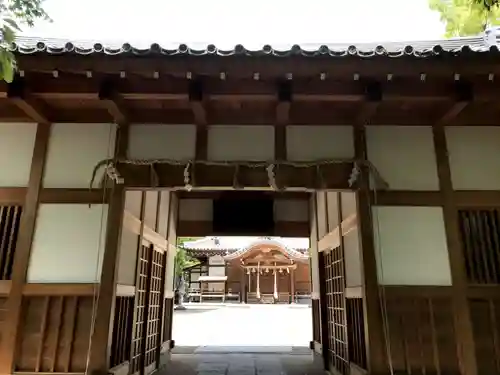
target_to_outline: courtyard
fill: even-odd
[[[207,351],[214,347],[220,352],[226,346],[228,352],[245,352],[250,350],[259,352],[260,351],[288,352],[302,348],[308,348],[309,343],[312,339],[312,317],[311,308],[307,305],[285,305],[203,304],[186,304],[186,310],[175,310],[173,320],[173,336],[178,350],[183,347],[195,347],[197,351]]]

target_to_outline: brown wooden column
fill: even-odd
[[[3,322],[3,330],[0,348],[0,374],[11,374],[14,366],[14,358],[21,315],[22,299],[22,293],[26,278],[34,234],[37,215],[47,153],[51,129],[51,124],[47,123],[38,123],[30,174],[21,220],[18,240],[15,253],[12,274],[11,289],[5,304],[5,318]]]
[[[123,185],[116,184],[110,180],[109,184],[113,184],[109,192],[109,203],[106,234],[101,275],[99,286],[99,295],[95,317],[94,328],[89,356],[89,373],[107,373],[109,366],[113,323],[116,294],[116,285],[121,236],[125,202],[125,189]],[[127,151],[129,128],[129,124],[124,124],[117,127],[116,138],[115,155],[118,157],[125,157]]]
[[[240,302],[242,303],[246,303],[246,293],[245,293],[247,274],[246,276],[245,268],[242,266],[240,266],[241,273],[240,278]]]
[[[358,182],[359,190],[356,194],[358,222],[358,229],[361,253],[363,285],[363,304],[365,328],[365,340],[366,344],[368,372],[373,375],[384,374],[388,371],[386,348],[384,336],[383,323],[380,305],[380,301],[374,238],[371,208],[369,177],[369,171],[367,167],[363,166],[360,166],[360,172],[358,176]],[[354,127],[354,137],[355,155],[357,159],[367,160],[366,139],[366,130],[364,125],[358,125]]]
[[[436,158],[439,183],[443,208],[444,221],[448,251],[452,280],[452,298],[454,322],[457,346],[457,352],[461,374],[466,375],[477,375],[477,367],[473,331],[467,297],[467,283],[465,265],[458,224],[458,212],[453,192],[449,159],[447,147],[445,130],[443,124],[438,124],[433,126],[433,135]]]
[[[290,303],[296,302],[294,301],[295,287],[295,278],[294,269],[291,269],[290,272],[289,276],[290,278]]]

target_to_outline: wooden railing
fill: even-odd
[[[11,278],[13,261],[17,240],[22,212],[22,206],[0,206],[0,280],[10,280]]]

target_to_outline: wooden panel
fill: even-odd
[[[165,238],[167,237],[168,223],[168,219],[170,199],[170,191],[161,191],[160,194],[160,204],[158,216],[158,232],[161,236]]]
[[[65,296],[41,296],[39,297],[23,297],[21,325],[18,337],[17,350],[15,356],[15,371],[21,372],[44,373],[66,373],[85,372],[87,364],[87,357],[91,327],[93,301],[92,297]]]
[[[165,342],[171,340],[172,340],[172,322],[173,322],[172,318],[173,312],[174,302],[173,298],[165,298],[164,303],[164,319],[165,325],[164,323],[163,342]]]
[[[336,370],[339,374],[346,375],[349,373],[349,367],[347,341],[347,323],[345,305],[345,288],[344,261],[342,247],[337,248],[323,253],[324,258],[325,274],[326,307],[327,307],[326,321],[328,332],[328,358],[330,367]]]
[[[475,299],[469,300],[474,337],[476,348],[476,355],[478,366],[478,374],[500,374],[500,302],[498,299],[490,298],[488,299]]]
[[[455,328],[453,322],[453,316],[451,300],[450,296],[427,295],[419,292],[420,287],[407,287],[401,294],[389,287],[386,291],[386,304],[389,339],[392,363],[395,373],[414,374],[459,374],[459,369],[456,347]],[[409,288],[414,289],[414,293],[407,293]]]
[[[116,297],[114,322],[111,351],[110,366],[112,368],[123,363],[124,362],[129,360],[132,340],[132,334],[134,306],[134,296],[128,296],[126,297]]]
[[[500,213],[498,209],[492,209],[490,210],[459,210],[459,221],[462,244],[464,251],[465,263],[468,282],[476,284],[500,284]]]
[[[349,356],[349,361],[355,364],[361,368],[366,369],[367,364],[364,320],[363,303],[362,298],[350,298],[346,300],[347,329]],[[361,292],[361,288],[358,288]]]
[[[319,299],[313,299],[312,302],[312,306],[313,328],[313,340],[317,342],[321,343],[321,326],[320,319],[321,321],[320,312],[320,303]]]
[[[0,206],[0,280],[10,280],[12,273],[12,269],[20,222],[22,211],[22,207],[18,206]]]
[[[159,201],[158,200],[159,195],[157,191],[145,191],[145,208],[144,217],[145,225],[154,230],[156,230],[157,217],[158,205]]]

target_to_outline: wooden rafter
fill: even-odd
[[[457,81],[455,85],[456,95],[456,99],[440,118],[437,123],[439,125],[445,125],[450,123],[472,102],[474,98],[474,94],[473,89],[471,84],[467,82]]]
[[[24,78],[16,76],[12,83],[8,84],[6,88],[6,97],[28,117],[35,122],[45,124],[50,123],[48,116],[48,111],[45,104],[30,94],[27,88]]]

